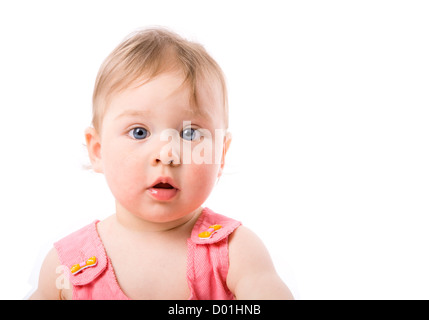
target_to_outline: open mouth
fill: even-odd
[[[176,189],[173,186],[168,183],[159,183],[155,185],[151,188],[162,189]]]
[[[179,190],[178,188],[177,188],[169,182],[170,178],[164,178],[157,180],[152,187],[148,188],[148,191],[151,197],[159,201],[168,201],[174,199],[177,194]]]

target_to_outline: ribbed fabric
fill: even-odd
[[[187,281],[191,293],[189,299],[210,300],[224,300],[235,299],[225,283],[229,267],[228,246],[228,237],[241,223],[237,221],[216,213],[205,207],[192,230],[191,236],[187,242],[188,247],[187,260]],[[67,236],[54,244],[57,251],[61,264],[66,266],[68,270],[75,264],[83,262],[93,256],[97,257],[97,264],[87,268],[73,275],[69,272],[70,281],[73,286],[73,300],[88,300],[92,299],[101,300],[129,300],[118,284],[111,261],[107,255],[97,231],[97,220],[87,226]],[[207,230],[210,226],[216,224],[223,226],[209,239],[205,240],[198,237],[199,233]]]
[[[119,286],[111,263],[105,251],[104,247],[98,234],[96,225],[99,221],[97,220],[87,226],[71,234],[54,244],[61,264],[68,267],[70,281],[73,286],[73,300],[103,300],[107,299],[118,300],[127,300],[128,298],[123,292]],[[87,268],[76,274],[71,274],[70,269],[73,265],[87,260],[94,255],[97,259],[97,265]]]

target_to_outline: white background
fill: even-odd
[[[82,131],[90,124],[92,88],[98,68],[103,60],[126,35],[141,27],[156,25],[166,26],[188,38],[202,43],[219,63],[226,74],[230,93],[230,115],[233,138],[226,171],[207,203],[214,210],[240,220],[257,233],[268,248],[280,274],[298,299],[429,299],[428,204],[429,181],[429,6],[426,1],[130,1],[39,1],[0,1],[0,206],[0,299],[23,299],[34,289],[42,260],[54,241],[96,219],[102,219],[114,212],[113,200],[102,176],[81,168],[88,163]]]

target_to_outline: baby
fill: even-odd
[[[289,290],[277,274],[267,250],[257,236],[239,222],[202,207],[222,173],[231,139],[228,129],[228,110],[226,86],[222,71],[201,45],[186,40],[167,30],[156,28],[136,32],[123,41],[104,61],[97,76],[93,97],[93,126],[86,130],[85,135],[90,160],[94,171],[103,174],[115,199],[116,213],[102,221],[96,221],[55,243],[42,265],[38,288],[30,298],[34,299],[293,299]]]

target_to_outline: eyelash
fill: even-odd
[[[136,140],[143,140],[147,138],[150,134],[148,130],[142,127],[135,127],[128,131],[128,136]],[[135,134],[136,130],[140,129],[138,130],[143,130],[147,133],[141,138],[137,138]]]
[[[201,138],[201,133],[198,129],[194,128],[186,128],[182,130],[180,134],[181,138],[187,141],[191,141],[198,140]],[[184,132],[187,130],[193,130],[193,135],[192,135],[190,140],[184,138]],[[197,137],[194,136],[197,135]]]
[[[185,128],[180,132],[180,136],[183,140],[187,141],[191,141],[198,140],[200,139],[202,135],[200,131],[196,128]],[[149,131],[143,127],[137,127],[130,129],[127,134],[133,139],[138,140],[143,140],[149,137],[150,135]],[[184,137],[184,132],[188,130],[192,130],[191,136],[190,139],[188,139]],[[137,130],[143,131],[144,129],[145,134],[141,137],[136,137],[136,134]]]

